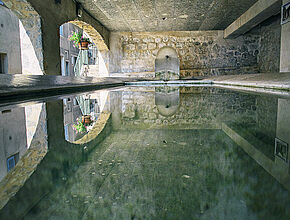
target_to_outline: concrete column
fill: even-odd
[[[290,72],[290,22],[289,22],[281,26],[281,40],[280,65],[280,72]],[[283,5],[289,2],[290,2],[289,0],[283,0]]]

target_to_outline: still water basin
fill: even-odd
[[[92,91],[84,94],[70,95],[58,100],[51,100],[32,105],[15,106],[2,111],[0,124],[3,132],[1,146],[1,177],[0,187],[1,203],[0,218],[7,219],[21,218],[26,219],[290,219],[289,179],[290,101],[287,97],[271,96],[263,94],[255,94],[209,87],[161,87],[126,87],[113,90]],[[90,115],[92,122],[86,125],[84,132],[77,132],[76,125],[83,115]]]

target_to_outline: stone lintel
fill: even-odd
[[[240,35],[245,33],[250,30],[257,25],[268,18],[278,13],[279,13],[282,2],[281,0],[260,0],[257,2],[243,14],[229,26],[224,30],[224,38],[234,38],[239,36]]]

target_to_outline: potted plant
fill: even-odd
[[[92,122],[91,119],[91,115],[83,115],[82,118],[82,123],[86,125],[90,124]]]
[[[69,40],[73,42],[73,46],[75,47],[79,47],[79,49],[83,50],[87,50],[89,49],[88,47],[90,43],[91,45],[91,42],[89,38],[85,38],[82,34],[83,33],[75,32],[71,32],[73,33],[69,36]]]
[[[78,118],[77,119],[77,123],[73,125],[73,129],[78,133],[82,133],[87,132],[87,129],[83,122]]]

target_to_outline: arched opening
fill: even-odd
[[[174,48],[168,46],[164,46],[166,47],[163,47],[158,51],[157,56],[155,62],[155,77],[156,79],[165,80],[170,80],[179,79],[180,73],[180,64],[177,52]]]
[[[76,20],[77,21],[70,21],[61,25],[59,29],[60,39],[60,46],[61,68],[61,72],[63,76],[70,76],[99,77],[105,77],[109,75],[109,52],[108,48],[101,35],[91,25],[84,22]],[[79,33],[86,38],[89,38],[91,43],[88,50],[80,50],[78,46],[73,44],[69,39],[73,33]]]
[[[34,75],[43,75],[42,31],[41,30],[41,19],[39,15],[29,3],[25,0],[0,0],[4,3],[0,5],[1,15],[0,19],[2,35],[0,39],[0,48],[2,72],[4,73]]]

